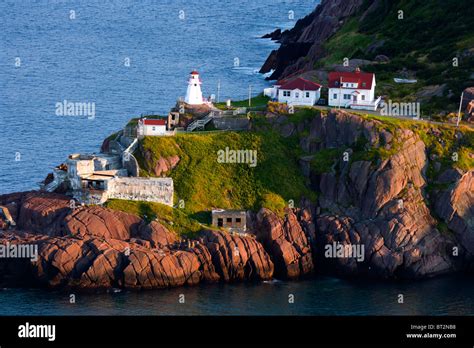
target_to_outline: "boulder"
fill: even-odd
[[[265,39],[270,39],[274,41],[282,39],[281,38],[281,33],[282,35],[281,29],[277,29],[272,32],[264,35],[261,37]]]
[[[135,215],[98,206],[89,206],[87,207],[79,207],[75,209],[64,218],[64,234],[72,236],[91,236],[114,239],[127,240],[134,236],[138,235],[140,229],[145,222]]]
[[[175,233],[171,232],[162,225],[157,221],[153,221],[147,225],[142,225],[139,231],[138,235],[141,239],[145,240],[150,241],[152,247],[162,248],[167,247],[177,241],[177,237]]]
[[[156,164],[154,168],[154,175],[158,177],[159,177],[165,174],[174,168],[179,163],[180,159],[177,155],[173,156],[166,157],[160,157]]]

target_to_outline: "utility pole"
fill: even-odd
[[[252,86],[250,84],[249,86],[249,107],[251,107],[251,90]]]
[[[217,91],[217,103],[221,102],[220,101],[220,87],[221,87],[220,83],[220,79],[218,80]]]
[[[339,94],[338,98],[339,102],[338,105],[339,103],[339,110],[341,107],[341,95],[342,81],[342,77],[340,77],[339,86]]]
[[[457,124],[456,124],[458,127],[461,119],[461,110],[462,106],[463,96],[464,90],[461,95],[461,97],[459,107],[458,113]]]

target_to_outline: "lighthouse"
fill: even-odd
[[[203,100],[201,88],[201,82],[199,78],[199,73],[195,70],[190,73],[190,74],[185,100],[186,103],[192,105],[201,105],[203,104]]]

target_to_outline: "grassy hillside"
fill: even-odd
[[[195,213],[216,208],[250,209],[257,210],[261,207],[281,207],[282,203],[291,199],[296,203],[304,196],[315,199],[315,195],[305,186],[305,179],[299,169],[298,162],[300,151],[296,138],[284,138],[271,131],[269,132],[217,132],[186,134],[179,134],[175,137],[145,137],[141,143],[140,150],[136,153],[142,169],[142,175],[152,176],[152,170],[160,157],[180,156],[180,163],[168,174],[174,179],[175,193],[175,202],[184,201],[184,212]],[[227,149],[234,150],[256,150],[258,162],[254,168],[246,164],[218,162],[218,151]],[[145,160],[145,152],[151,153],[152,157]]]
[[[135,153],[141,168],[141,176],[153,176],[155,166],[161,158],[179,156],[180,160],[177,166],[166,175],[173,178],[175,190],[175,209],[157,203],[114,200],[107,201],[107,207],[136,214],[148,221],[158,218],[165,226],[181,235],[191,235],[209,226],[211,221],[210,212],[211,208],[248,209],[256,211],[262,207],[266,207],[282,215],[285,207],[290,199],[297,205],[303,195],[315,201],[318,193],[309,189],[307,180],[300,171],[298,159],[307,154],[302,152],[299,142],[309,134],[307,127],[298,127],[297,134],[288,138],[284,138],[274,131],[272,122],[261,114],[254,113],[252,118],[260,131],[248,132],[211,132],[183,133],[173,137],[146,137],[141,140],[139,148]],[[427,189],[436,188],[435,179],[448,167],[458,168],[465,171],[474,169],[474,131],[467,127],[442,126],[419,121],[403,120],[390,117],[375,116],[359,113],[360,117],[381,120],[377,127],[379,131],[387,130],[396,135],[398,129],[407,128],[417,133],[424,142],[430,159],[426,174],[428,181]],[[351,162],[361,160],[369,160],[376,164],[397,152],[401,143],[395,138],[390,149],[385,149],[383,145],[378,147],[369,147],[367,139],[361,137],[352,148]],[[311,166],[314,173],[324,173],[333,169],[338,171],[337,164],[347,147],[332,149],[323,149],[314,154]],[[257,150],[257,165],[252,167],[244,163],[218,163],[218,151],[227,147],[231,150]],[[288,114],[285,123],[306,124],[321,111],[304,107],[293,114]],[[453,160],[455,152],[459,158]]]
[[[464,88],[474,85],[474,27],[471,22],[474,17],[472,2],[468,0],[450,1],[433,0],[429,1],[401,0],[396,1],[382,0],[372,14],[365,17],[361,16],[373,1],[367,0],[360,13],[349,20],[343,26],[325,45],[327,57],[315,63],[315,68],[326,67],[336,63],[341,64],[344,57],[373,60],[378,55],[387,55],[391,62],[365,66],[363,70],[377,73],[377,95],[386,95],[391,99],[399,101],[412,101],[416,99],[415,95],[427,86],[437,86],[445,84],[444,90],[440,96],[428,96],[421,106],[423,115],[440,116],[443,111],[453,112],[457,110],[461,92]],[[405,75],[418,79],[418,83],[411,85],[393,83],[393,77],[402,77]],[[459,63],[457,67],[453,65],[453,58],[457,58]],[[399,19],[399,11],[403,11],[403,19]]]
[[[201,216],[197,215],[187,214],[180,209],[175,209],[163,204],[152,202],[134,201],[113,199],[106,202],[106,207],[112,209],[131,213],[141,217],[143,219],[148,222],[158,219],[160,223],[170,230],[182,236],[190,236],[204,228],[210,228],[210,215]]]

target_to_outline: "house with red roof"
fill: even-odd
[[[264,94],[271,97],[273,99],[277,99],[281,103],[287,103],[288,105],[301,106],[314,106],[320,98],[321,90],[321,85],[303,78],[299,77],[295,79],[280,81],[272,88],[265,89]]]
[[[381,100],[381,97],[375,98],[375,89],[376,83],[375,74],[362,72],[358,68],[353,72],[330,72],[328,78],[328,87],[329,91],[328,96],[328,106],[365,110],[376,110]]]
[[[138,122],[138,126],[137,131],[138,136],[158,136],[167,135],[166,119],[154,119],[140,118]]]

